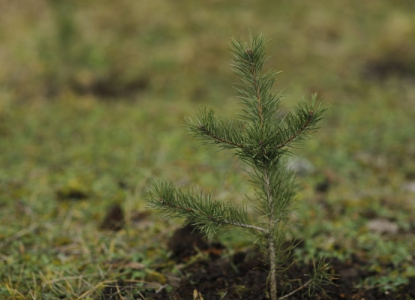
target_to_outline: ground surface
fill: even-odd
[[[237,252],[231,256],[223,257],[223,245],[216,243],[209,243],[200,233],[194,232],[194,228],[187,226],[177,230],[169,242],[169,246],[174,258],[178,264],[188,261],[192,256],[197,254],[196,249],[205,255],[205,259],[200,259],[183,268],[180,281],[176,281],[173,291],[168,292],[164,289],[157,292],[147,292],[143,291],[141,295],[136,293],[134,299],[192,299],[196,290],[206,300],[238,299],[253,300],[269,299],[265,292],[267,290],[268,266],[264,264],[262,255],[254,251]],[[369,300],[394,299],[415,299],[415,277],[410,277],[407,283],[401,285],[393,291],[389,291],[380,286],[365,287],[357,285],[366,278],[377,275],[375,271],[367,271],[368,262],[354,256],[344,261],[337,259],[326,260],[331,264],[330,273],[335,277],[332,283],[323,287],[324,292],[318,290],[310,295],[303,291],[293,295],[288,299],[365,299]],[[313,264],[306,265],[301,262],[295,261],[284,275],[286,282],[290,282],[289,288],[284,294],[284,284],[280,284],[280,297],[298,288],[308,280],[306,275],[313,269]],[[120,281],[118,290],[114,286],[106,287],[101,299],[118,299],[119,295],[134,294],[134,290],[138,290],[136,286]]]
[[[245,279],[230,272],[228,261],[236,260],[247,275],[256,262],[235,254],[250,252],[254,241],[239,230],[225,231],[214,237],[217,247],[199,246],[200,252],[187,253],[184,247],[176,253],[170,241],[183,220],[162,220],[146,208],[146,189],[157,179],[170,179],[185,189],[198,188],[216,198],[236,203],[247,203],[254,193],[242,162],[235,161],[231,153],[200,147],[180,124],[200,106],[210,105],[225,118],[236,118],[241,109],[231,85],[238,80],[230,68],[229,40],[233,36],[248,37],[248,31],[261,31],[271,39],[267,48],[270,58],[265,67],[280,70],[274,89],[287,95],[282,104],[283,114],[303,96],[309,99],[314,92],[330,107],[319,131],[299,149],[293,149],[300,159],[291,162],[296,169],[299,187],[295,212],[287,240],[302,240],[302,246],[295,249],[298,275],[312,258],[327,257],[333,262],[334,271],[340,275],[338,291],[329,286],[326,293],[336,295],[365,291],[379,296],[401,295],[408,300],[414,295],[408,287],[415,277],[415,51],[415,2],[411,0],[287,1],[258,0],[203,1],[177,0],[128,1],[93,0],[89,1],[13,0],[0,3],[0,299],[96,299],[120,282],[147,296],[156,291],[172,293],[179,287],[191,291],[184,278],[207,299],[209,293],[225,292],[226,275],[242,286]],[[220,263],[223,267],[213,276],[215,288],[202,286],[201,270],[208,270]],[[225,298],[245,291],[233,287]],[[136,297],[125,293],[124,299]]]

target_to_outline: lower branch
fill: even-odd
[[[310,280],[295,290],[277,299],[280,299],[278,300],[285,299],[286,299],[297,292],[306,287],[312,282],[311,278]]]
[[[218,219],[211,216],[199,210],[197,210],[180,206],[167,203],[167,202],[160,198],[159,201],[160,199],[161,204],[172,208],[183,210],[188,212],[197,213],[205,216],[212,221],[218,223],[223,223],[231,225],[249,229],[252,229],[266,233],[268,233],[268,230],[264,228],[258,226],[247,224],[234,222],[223,219]]]
[[[246,224],[241,223],[237,223],[225,220],[222,220],[222,222],[228,224],[244,228],[252,229],[266,233],[268,233],[268,230],[264,228],[258,226]]]

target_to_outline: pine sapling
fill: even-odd
[[[233,150],[235,156],[250,166],[248,172],[255,189],[255,199],[250,199],[257,214],[255,219],[247,214],[247,207],[213,199],[211,194],[195,193],[191,191],[184,191],[171,182],[163,181],[154,184],[149,190],[149,204],[166,218],[177,217],[185,219],[187,224],[192,224],[209,236],[215,233],[219,228],[234,226],[243,228],[252,234],[266,256],[270,269],[269,276],[270,296],[272,300],[287,298],[299,290],[306,289],[310,293],[329,281],[328,264],[321,262],[315,265],[309,279],[297,289],[279,297],[277,291],[283,284],[281,278],[291,254],[292,247],[287,247],[286,238],[295,190],[295,182],[292,172],[288,171],[284,163],[285,158],[295,144],[304,139],[315,130],[326,109],[321,103],[317,103],[315,94],[310,102],[304,100],[296,105],[289,113],[282,117],[279,106],[282,96],[271,91],[275,79],[276,71],[261,73],[265,60],[265,40],[262,34],[250,38],[250,44],[236,39],[231,40],[232,65],[234,72],[241,78],[236,87],[243,108],[237,120],[224,121],[216,116],[212,108],[203,108],[193,117],[186,118],[186,125],[194,136],[207,144],[212,144],[222,149]]]

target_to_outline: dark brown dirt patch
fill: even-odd
[[[185,275],[178,287],[166,297],[166,294],[147,293],[145,297],[149,300],[173,299],[177,300],[192,299],[195,289],[203,296],[204,300],[229,300],[233,299],[256,300],[268,300],[265,291],[269,288],[267,284],[268,268],[262,261],[259,256],[251,253],[236,253],[231,260],[224,258],[213,260],[205,260],[194,263],[183,271]],[[290,300],[307,299],[356,299],[360,300],[415,299],[415,278],[410,278],[409,283],[399,287],[397,291],[382,291],[378,288],[364,289],[356,288],[356,284],[372,274],[364,270],[365,263],[356,258],[343,262],[336,259],[331,261],[331,273],[340,275],[338,279],[333,281],[333,285],[323,286],[325,293],[319,292],[311,296],[299,292],[289,298]],[[287,279],[300,279],[289,282],[285,292],[280,284],[280,296],[294,290],[307,280],[306,274],[311,267],[299,263],[293,265],[286,273]]]
[[[216,259],[201,260],[194,263],[182,270],[182,277],[179,286],[169,293],[164,290],[158,293],[151,291],[143,292],[144,299],[151,300],[172,299],[176,300],[193,299],[195,290],[206,300],[229,300],[233,299],[256,300],[269,300],[266,290],[269,290],[268,279],[268,266],[264,264],[261,254],[251,251],[237,253],[231,257],[216,257]],[[399,286],[395,291],[389,290],[385,292],[379,287],[365,289],[356,287],[366,278],[376,275],[376,272],[368,272],[368,262],[354,256],[344,262],[333,258],[330,263],[331,267],[330,271],[332,275],[337,275],[337,279],[333,280],[333,284],[324,286],[324,292],[318,291],[312,296],[299,292],[289,298],[290,300],[305,299],[349,299],[364,300],[405,299],[415,299],[415,278],[409,278],[409,283]],[[195,231],[193,227],[187,226],[175,232],[168,244],[173,253],[173,257],[178,261],[184,261],[196,253],[195,247],[201,250],[208,251],[215,248],[205,240],[201,234]],[[306,275],[313,267],[300,262],[295,262],[284,274],[284,278],[281,278],[279,286],[279,297],[296,289],[309,279]],[[285,292],[282,282],[285,282]]]
[[[224,247],[224,246],[219,243],[212,243],[208,242],[204,236],[191,225],[187,225],[182,228],[177,230],[172,237],[168,242],[168,246],[172,253],[172,258],[180,262],[188,260],[191,256],[196,255],[199,250],[204,253],[208,253],[211,258],[216,258],[220,256]]]
[[[125,222],[124,213],[121,206],[118,204],[114,204],[108,209],[105,217],[100,226],[100,229],[105,230],[117,231],[121,230],[124,226]]]

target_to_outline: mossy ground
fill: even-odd
[[[163,1],[18,1],[2,1],[0,5],[0,258],[0,299],[95,299],[107,284],[123,279],[145,288],[159,289],[166,273],[180,274],[165,245],[167,239],[181,223],[173,220],[162,221],[151,215],[146,217],[145,188],[155,179],[168,178],[188,187],[196,186],[228,201],[245,201],[244,194],[253,194],[242,166],[229,154],[209,151],[187,136],[180,122],[200,106],[211,105],[227,117],[234,117],[239,108],[231,85],[238,79],[231,73],[228,43],[231,37],[261,31],[271,39],[267,48],[270,56],[267,67],[283,71],[278,77],[276,89],[283,88],[288,96],[283,105],[287,109],[301,97],[316,92],[331,106],[319,131],[296,152],[314,166],[314,171],[299,177],[300,189],[292,236],[306,242],[297,254],[306,259],[316,254],[345,260],[355,254],[369,263],[367,269],[377,273],[363,282],[363,286],[391,289],[415,275],[413,250],[415,246],[414,190],[415,180],[415,29],[415,5],[413,1],[266,1]],[[122,231],[99,230],[108,207],[118,203],[123,208],[125,221]],[[225,233],[217,238],[232,251],[243,249],[252,243],[237,231]],[[390,226],[380,234],[369,224],[377,219]],[[316,192],[316,186],[327,181],[327,192]]]

